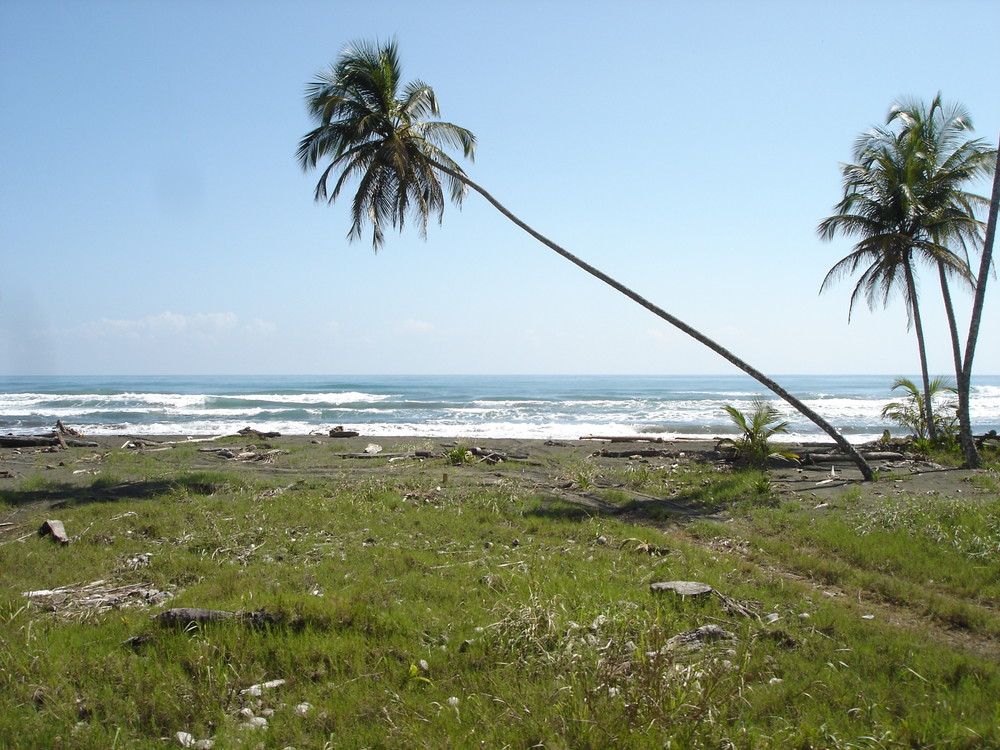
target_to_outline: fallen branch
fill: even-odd
[[[649,442],[660,443],[665,442],[663,438],[657,437],[631,436],[606,436],[588,435],[579,437],[580,440],[594,440],[612,442]]]
[[[519,460],[527,459],[528,455],[510,455],[498,452],[491,449],[486,449],[475,447],[469,450],[473,455],[488,463],[498,463],[508,461],[512,459]]]
[[[672,457],[676,455],[673,451],[661,449],[648,449],[624,450],[626,451],[602,449],[592,455],[596,457],[619,458],[629,458],[634,456],[645,457]]]
[[[804,463],[809,464],[832,463],[844,463],[852,460],[846,454],[838,453],[808,453],[800,456]],[[905,458],[904,454],[896,452],[866,452],[861,454],[863,458],[870,461],[874,460],[891,461],[902,460]]]
[[[432,458],[436,456],[433,452],[421,450],[402,452],[392,453],[335,453],[331,455],[343,458],[370,459],[379,458],[387,458],[391,459],[406,458]]]

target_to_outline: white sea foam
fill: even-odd
[[[59,418],[92,434],[220,434],[248,426],[290,434],[305,434],[341,424],[367,435],[421,435],[470,439],[495,437],[575,439],[586,433],[658,435],[665,438],[731,435],[736,431],[722,407],[727,403],[745,411],[760,391],[738,385],[739,378],[534,377],[530,378],[479,377],[392,378],[340,379],[344,387],[337,388],[337,378],[190,378],[116,379],[109,384],[96,379],[63,379],[44,393],[45,383],[0,394],[0,431],[29,432],[49,427]],[[843,378],[795,377],[790,384],[806,403],[857,442],[879,436],[887,424],[880,419],[881,409],[893,399],[883,378]],[[979,429],[1000,428],[1000,377],[973,387],[972,416]],[[786,439],[826,439],[822,433],[785,402],[769,397],[791,426]],[[13,380],[0,377],[0,391]]]

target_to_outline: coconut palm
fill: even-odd
[[[756,468],[766,469],[771,458],[780,458],[794,462],[799,461],[799,456],[791,452],[775,450],[770,440],[775,435],[787,433],[789,423],[781,418],[780,411],[761,397],[753,398],[750,411],[745,413],[731,405],[725,405],[723,409],[741,432],[739,438],[723,438],[719,444],[729,446],[737,461]]]
[[[917,281],[917,263],[929,262],[937,268],[949,321],[957,374],[961,369],[961,355],[948,281],[952,276],[971,284],[967,248],[978,241],[981,226],[974,213],[986,200],[961,189],[965,183],[988,171],[996,155],[981,142],[962,139],[972,124],[966,112],[958,107],[944,107],[939,94],[928,107],[918,102],[898,103],[890,111],[885,128],[877,127],[858,138],[854,152],[855,163],[843,166],[844,198],[836,205],[837,213],[820,223],[819,234],[828,241],[839,233],[860,238],[853,251],[833,266],[823,281],[821,291],[828,289],[835,280],[863,269],[850,299],[850,310],[863,297],[871,308],[886,304],[897,292],[902,294],[909,324],[916,334],[926,409],[930,409],[929,376]],[[934,422],[928,413],[927,420],[934,438]]]
[[[932,400],[931,409],[927,409],[924,401],[925,396],[920,387],[909,379],[902,377],[895,379],[892,386],[893,391],[901,390],[904,394],[904,400],[888,403],[882,410],[881,417],[909,429],[918,440],[929,440],[931,431],[926,416],[929,410],[939,433],[953,431],[956,418],[957,403],[951,402],[941,402],[941,397],[958,392],[943,377],[932,378],[930,382],[930,391]]]
[[[366,222],[372,226],[372,242],[376,251],[383,243],[386,224],[401,230],[408,216],[412,216],[424,232],[430,215],[442,218],[444,203],[443,179],[447,182],[452,201],[459,205],[467,188],[477,192],[515,224],[555,252],[712,349],[785,400],[830,435],[855,462],[868,480],[874,475],[862,456],[827,422],[775,382],[714,341],[535,231],[469,178],[459,165],[443,152],[446,147],[459,147],[470,160],[474,155],[475,139],[471,132],[453,124],[425,119],[439,116],[438,102],[431,88],[418,80],[403,86],[396,42],[355,44],[347,48],[332,67],[322,73],[306,89],[307,109],[317,126],[300,141],[297,156],[303,169],[317,168],[324,159],[331,160],[320,176],[315,193],[316,200],[334,201],[348,182],[356,180],[358,186],[352,206],[353,223],[348,238],[358,239]],[[340,172],[331,191],[327,184],[336,170]]]
[[[928,107],[917,101],[899,103],[890,110],[889,121],[900,123],[904,135],[914,141],[927,165],[927,172],[931,176],[929,191],[933,197],[925,200],[925,205],[943,204],[943,210],[929,223],[931,234],[937,234],[940,227],[944,228],[943,236],[960,248],[967,259],[967,247],[979,243],[981,223],[976,220],[976,212],[989,204],[985,198],[960,190],[963,184],[988,175],[996,165],[996,152],[980,139],[969,140],[966,135],[974,130],[970,114],[958,105],[944,106],[939,93]],[[955,314],[949,287],[947,266],[938,262],[938,273],[951,339],[959,402],[959,434],[967,464],[978,465],[979,459],[972,433],[968,404],[971,386],[971,370],[966,374]],[[988,259],[979,280],[985,285],[985,272],[989,267]]]
[[[978,277],[971,316],[969,333],[967,339],[958,390],[959,403],[958,412],[963,449],[967,465],[971,468],[978,468],[981,464],[981,459],[972,436],[969,399],[970,399],[972,365],[979,334],[985,295],[986,284],[990,274],[998,214],[1000,207],[1000,162],[994,168],[993,184]]]

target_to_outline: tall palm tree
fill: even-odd
[[[907,313],[907,323],[915,330],[924,392],[924,405],[932,439],[936,437],[929,388],[930,383],[917,283],[917,262],[929,262],[937,268],[949,321],[957,373],[960,369],[961,355],[948,281],[950,275],[971,283],[966,247],[977,242],[981,225],[974,212],[984,199],[961,190],[964,183],[980,175],[991,158],[981,141],[962,140],[961,134],[971,126],[967,113],[957,107],[945,108],[938,94],[929,108],[917,101],[895,105],[890,111],[885,128],[877,127],[859,137],[854,148],[855,163],[843,166],[844,197],[836,206],[837,213],[819,224],[819,234],[828,241],[839,233],[860,238],[853,251],[830,269],[820,289],[827,290],[835,280],[863,269],[850,300],[850,310],[863,297],[873,309],[879,302],[884,306],[897,292],[902,294]]]
[[[979,334],[987,281],[990,274],[997,223],[1000,210],[1000,162],[994,166],[994,176],[979,272],[977,280],[969,331],[962,366],[962,374],[959,380],[959,419],[967,465],[971,468],[977,468],[982,464],[971,431],[971,421],[969,411],[972,365]],[[966,429],[968,433],[966,440]]]
[[[300,141],[297,157],[304,169],[316,168],[323,159],[330,159],[317,184],[315,199],[334,202],[347,182],[357,180],[358,186],[352,206],[351,240],[361,237],[364,224],[371,224],[374,250],[383,245],[385,225],[401,230],[408,215],[415,218],[424,232],[431,213],[441,219],[445,202],[441,179],[446,179],[452,200],[459,206],[467,188],[480,194],[512,222],[551,249],[713,350],[767,387],[824,430],[853,459],[867,480],[873,478],[872,470],[862,456],[832,426],[784,388],[711,339],[572,254],[525,224],[465,174],[461,167],[444,152],[443,147],[459,147],[470,160],[474,155],[475,139],[471,132],[454,124],[424,119],[440,115],[433,89],[418,80],[403,86],[396,42],[381,43],[361,43],[349,46],[332,66],[306,87],[307,108],[317,126]],[[327,184],[335,170],[341,171],[331,191]]]
[[[927,195],[922,201],[929,210],[928,230],[938,241],[951,243],[968,261],[968,248],[979,244],[982,223],[977,220],[977,211],[984,209],[989,203],[986,198],[961,190],[964,184],[989,175],[996,166],[996,152],[981,139],[969,140],[968,135],[973,129],[971,115],[959,105],[944,106],[939,92],[928,108],[919,101],[902,102],[891,108],[887,122],[899,122],[903,136],[913,140],[923,160],[927,181]],[[948,279],[950,268],[938,261],[938,275],[950,333],[959,402],[959,435],[967,465],[979,465],[979,457],[973,437],[969,409],[971,385],[971,371],[966,371]],[[980,273],[980,282],[985,285],[985,278]],[[976,285],[971,275],[965,279]],[[990,267],[988,261],[983,272]]]

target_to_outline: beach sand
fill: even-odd
[[[184,438],[116,436],[82,437],[96,446],[61,448],[38,447],[0,448],[0,490],[6,493],[11,507],[0,507],[0,535],[5,537],[49,507],[58,507],[60,492],[21,490],[44,482],[47,487],[65,488],[67,496],[79,497],[101,476],[103,491],[127,496],[129,484],[143,478],[122,469],[129,463],[114,460],[116,452],[145,453],[157,472],[167,476],[178,472],[228,470],[236,464],[255,479],[289,482],[362,475],[403,475],[407,472],[432,473],[436,481],[487,485],[508,481],[527,491],[583,506],[597,512],[614,512],[601,496],[609,490],[618,490],[638,502],[655,502],[679,521],[704,515],[701,509],[669,501],[669,487],[659,497],[631,491],[614,478],[614,468],[645,465],[656,468],[699,462],[721,472],[731,469],[713,440],[680,440],[657,442],[626,440],[613,442],[593,440],[551,441],[516,439],[475,440],[430,438],[418,436],[333,438],[328,436],[228,437],[211,441],[201,438],[189,446]],[[848,459],[814,465],[775,467],[771,471],[772,488],[784,498],[817,505],[829,503],[850,490],[868,501],[901,493],[926,496],[971,497],[980,491],[968,480],[978,472],[934,465],[913,457],[871,462],[882,479],[867,483]],[[459,446],[477,451],[471,462],[454,465],[447,460],[447,453]],[[573,480],[582,469],[590,470],[595,480],[584,490]],[[782,445],[783,449],[801,452],[817,446]],[[273,451],[270,461],[250,459]],[[372,456],[365,452],[375,445],[381,449]]]

